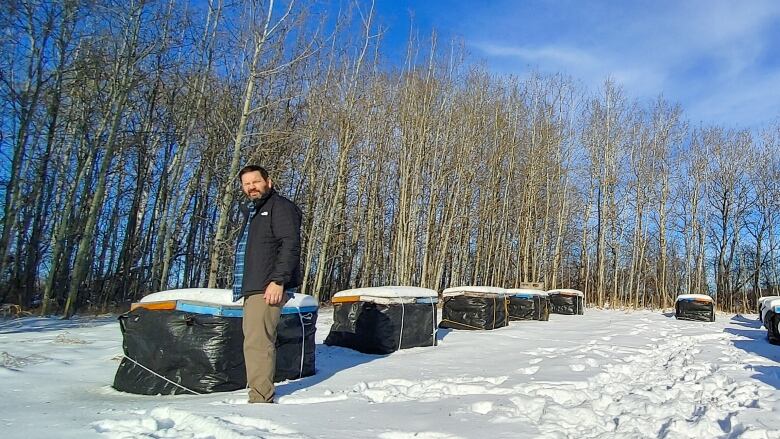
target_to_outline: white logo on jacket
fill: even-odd
[[[259,214],[262,216],[266,216],[268,215],[268,211],[264,211]]]

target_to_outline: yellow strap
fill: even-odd
[[[466,324],[459,322],[452,321],[448,319],[442,319],[442,322],[449,322],[458,325],[474,329],[479,330],[483,330],[487,328],[485,328],[477,327]],[[454,328],[452,329],[456,329],[458,328]]]

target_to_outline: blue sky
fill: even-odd
[[[530,70],[567,73],[594,92],[608,75],[621,84],[629,97],[651,99],[662,93],[666,99],[682,104],[688,119],[695,124],[712,123],[735,128],[760,128],[780,118],[780,0],[578,1],[572,0],[498,1],[478,0],[377,0],[378,21],[388,28],[384,38],[385,52],[388,57],[401,57],[409,34],[410,12],[422,38],[436,28],[442,42],[454,37],[463,39],[472,61],[482,61],[494,72],[522,76]]]

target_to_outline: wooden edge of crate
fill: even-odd
[[[176,310],[177,301],[161,301],[159,302],[139,302],[131,304],[130,311],[134,310],[138,308],[142,308],[152,310]]]

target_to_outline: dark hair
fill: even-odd
[[[239,171],[238,178],[240,181],[244,174],[251,172],[259,172],[264,180],[268,180],[269,175],[266,169],[260,166],[256,165],[246,165]]]

